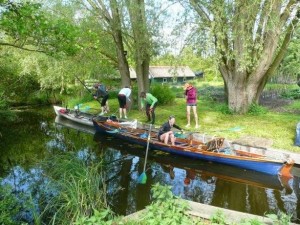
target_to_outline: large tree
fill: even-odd
[[[235,1],[213,0],[189,0],[189,4],[194,10],[200,18],[200,24],[209,31],[214,44],[220,72],[223,78],[229,107],[232,111],[239,113],[243,113],[247,112],[251,104],[258,103],[259,98],[269,78],[273,75],[283,58],[293,34],[293,32],[299,23],[300,12],[299,11],[300,4],[298,0],[239,0]]]

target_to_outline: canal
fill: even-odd
[[[146,170],[147,178],[146,184],[138,184],[137,179],[143,171],[145,152],[145,148],[122,141],[114,138],[93,133],[90,128],[76,125],[56,118],[52,108],[47,107],[17,112],[18,120],[12,123],[6,123],[0,127],[0,171],[1,185],[10,184],[24,191],[30,191],[39,181],[38,177],[40,174],[37,165],[47,154],[51,153],[54,148],[63,151],[73,151],[77,152],[78,157],[95,159],[100,158],[108,165],[105,174],[109,204],[116,213],[122,215],[127,215],[142,209],[151,203],[151,185],[158,183],[171,186],[173,194],[189,200],[210,205],[258,215],[265,215],[269,213],[275,213],[279,211],[292,215],[293,222],[299,222],[300,210],[300,195],[299,178],[296,173],[293,179],[285,180],[277,177],[217,164],[170,155],[156,150],[151,150],[148,157]]]

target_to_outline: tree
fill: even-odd
[[[207,28],[211,35],[213,41],[218,63],[219,70],[223,78],[229,107],[233,112],[242,113],[247,112],[251,104],[258,103],[259,98],[269,78],[273,75],[283,58],[293,34],[295,28],[298,26],[300,14],[299,10],[300,4],[298,0],[275,0],[271,1],[259,0],[246,1],[244,0],[231,1],[215,0],[189,0],[189,4],[200,18],[201,25]]]
[[[129,12],[130,19],[132,27],[134,52],[135,52],[134,57],[137,79],[139,93],[142,91],[149,92],[149,75],[150,53],[151,52],[150,45],[150,40],[147,23],[146,18],[145,4],[143,0],[126,0],[127,7]]]
[[[88,0],[83,2],[86,6],[87,9],[92,9],[91,13],[95,15],[99,18],[99,27],[106,29],[108,33],[112,36],[113,40],[114,40],[117,58],[118,66],[121,76],[122,85],[130,85],[130,80],[129,67],[128,62],[126,56],[127,55],[124,47],[124,43],[122,29],[121,17],[120,13],[122,5],[117,2],[117,0],[109,0],[106,5],[106,2],[102,0]]]

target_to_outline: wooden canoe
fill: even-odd
[[[294,164],[293,159],[285,162],[278,160],[268,158],[262,155],[250,153],[244,151],[234,150],[223,146],[224,138],[215,138],[205,143],[198,140],[194,140],[187,138],[177,138],[174,146],[160,142],[157,137],[157,131],[151,131],[151,139],[148,147],[151,149],[164,151],[169,153],[202,160],[225,164],[248,170],[251,170],[271,175],[279,175],[285,177],[292,177],[291,170]],[[98,120],[94,117],[93,122],[96,132],[105,133],[123,140],[143,146],[147,146],[147,134],[148,130],[134,127],[123,127],[119,122],[110,120]]]

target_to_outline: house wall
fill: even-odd
[[[186,78],[182,77],[178,77],[177,79],[176,77],[176,82],[173,82],[174,79],[172,78],[153,78],[152,82],[153,81],[155,83],[167,83],[171,84],[176,83],[184,83],[188,81],[190,81],[194,79],[194,77],[188,77]]]

